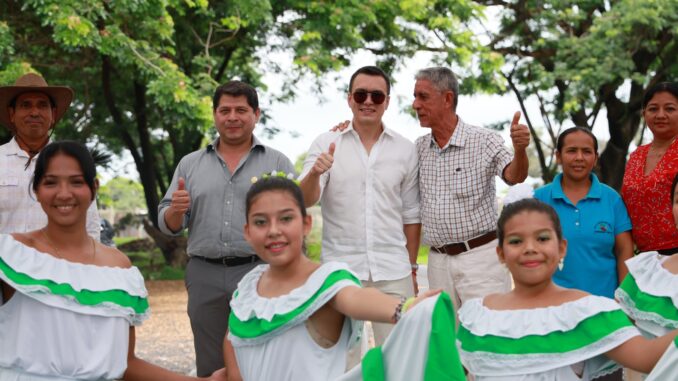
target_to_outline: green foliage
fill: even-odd
[[[115,177],[99,188],[98,195],[98,202],[100,207],[104,209],[108,209],[112,208],[119,212],[128,213],[133,213],[145,206],[143,199],[143,188],[141,184],[133,180],[121,177]]]

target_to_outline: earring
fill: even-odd
[[[564,258],[561,258],[558,264],[558,267],[559,271],[562,271],[564,267]]]

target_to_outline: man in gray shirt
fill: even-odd
[[[229,302],[239,280],[254,267],[261,262],[243,236],[243,227],[245,223],[245,195],[251,185],[251,179],[273,171],[294,172],[294,167],[288,158],[280,152],[265,146],[252,134],[260,115],[256,90],[248,84],[238,81],[231,81],[217,88],[213,98],[213,118],[219,137],[211,144],[182,158],[175,171],[171,185],[159,205],[159,227],[165,234],[178,235],[185,227],[189,228],[187,252],[190,258],[186,271],[185,281],[188,294],[188,312],[194,337],[197,376],[207,376],[224,366],[223,345],[230,311]]]

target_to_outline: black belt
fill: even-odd
[[[439,247],[431,247],[431,249],[439,253],[450,255],[452,256],[457,255],[475,248],[486,244],[496,239],[497,239],[496,231],[492,231],[481,235],[464,242],[459,242],[446,245]]]
[[[656,251],[659,253],[659,254],[668,256],[678,254],[678,247],[673,247],[675,248],[662,249]]]
[[[208,263],[222,265],[228,267],[238,266],[250,263],[253,263],[261,259],[256,255],[245,257],[240,257],[228,256],[217,258],[211,258],[200,256],[191,256],[191,258],[199,259]]]

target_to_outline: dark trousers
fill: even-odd
[[[233,293],[242,277],[256,266],[262,263],[261,261],[230,267],[218,264],[212,264],[196,258],[190,260],[186,268],[185,283],[188,294],[188,314],[193,332],[196,357],[197,376],[204,377],[211,375],[214,371],[224,367],[223,352],[223,344],[228,325],[228,319],[230,312],[229,304]]]

